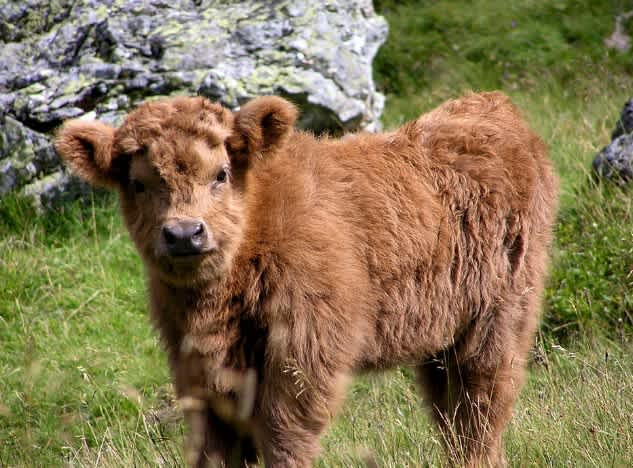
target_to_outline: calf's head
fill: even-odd
[[[56,149],[72,170],[89,183],[118,191],[122,212],[129,232],[148,267],[172,284],[187,285],[214,280],[222,276],[229,266],[242,236],[243,215],[242,196],[247,187],[247,174],[258,158],[269,157],[281,148],[292,130],[297,114],[294,106],[281,98],[265,97],[254,99],[234,113],[201,97],[177,97],[143,104],[129,114],[122,125],[117,129],[96,121],[73,120],[66,123],[57,136]]]

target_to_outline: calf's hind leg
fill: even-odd
[[[512,407],[520,389],[524,368],[524,357],[516,354],[512,339],[503,341],[492,329],[475,353],[469,352],[469,338],[442,352],[417,367],[424,396],[439,427],[452,462],[458,465],[471,467],[486,466],[506,466],[502,443],[502,434],[511,416]]]

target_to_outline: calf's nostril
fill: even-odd
[[[162,228],[162,241],[167,249],[167,253],[173,256],[192,255],[200,253],[206,248],[208,238],[204,222],[184,220],[178,221],[168,221]]]
[[[205,243],[206,239],[206,233],[203,224],[198,224],[195,228],[192,235],[191,239],[191,243],[194,247],[199,248]]]
[[[176,237],[175,233],[171,231],[172,230],[168,227],[164,227],[162,231],[163,237],[168,244],[174,244],[176,241]]]
[[[194,231],[192,235],[194,237],[198,237],[204,234],[204,227],[202,223],[197,223],[194,227]]]

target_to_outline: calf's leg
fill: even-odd
[[[522,384],[526,357],[517,351],[516,339],[507,327],[497,327],[492,323],[483,334],[478,330],[466,335],[465,339],[421,364],[418,368],[419,377],[424,396],[439,427],[452,462],[457,465],[470,467],[506,465],[502,441],[502,434],[511,416],[512,408]]]
[[[312,466],[319,452],[319,439],[342,401],[347,380],[347,374],[323,376],[321,380],[314,380],[304,383],[299,382],[303,377],[286,368],[282,373],[264,383],[264,387],[258,406],[256,437],[267,467],[300,468]]]

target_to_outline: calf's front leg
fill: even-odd
[[[303,369],[295,367],[297,361],[288,363],[276,373],[265,380],[260,396],[256,416],[256,438],[267,467],[300,468],[312,466],[319,452],[319,440],[343,399],[347,380],[347,372],[323,373],[317,380],[314,373],[306,375]]]

